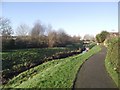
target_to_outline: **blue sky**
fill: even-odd
[[[45,3],[41,2],[25,2],[15,2],[5,2],[2,5],[2,7],[3,13],[1,14],[5,17],[10,19],[12,23],[13,29],[16,30],[17,26],[18,26],[23,23],[25,23],[31,27],[32,28],[36,20],[40,19],[42,23],[48,25],[46,24],[50,24],[52,25],[54,29],[58,30],[59,28],[63,28],[68,34],[73,35],[79,35],[83,36],[86,34],[90,34],[94,35],[102,31],[103,30],[112,31],[113,29],[116,31],[118,31],[118,3],[116,2],[76,2],[77,3],[69,2],[62,2],[64,3],[56,2],[57,3],[49,2]]]

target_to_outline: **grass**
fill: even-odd
[[[105,62],[106,64],[105,65],[108,72],[114,81],[117,86],[118,86],[118,74],[114,69],[112,65],[110,63],[108,59],[106,59]]]
[[[44,62],[44,58],[50,57],[56,53],[61,52],[65,52],[70,51],[73,49],[63,48],[45,48],[41,49],[27,49],[13,50],[6,52],[2,52],[2,65],[3,73],[3,77],[7,77],[12,76],[8,74],[10,73],[23,71],[25,68],[28,68],[38,63]]]
[[[118,86],[118,82],[120,81],[120,77],[119,79],[118,76],[120,73],[120,68],[118,64],[118,60],[119,56],[120,46],[119,47],[120,43],[120,38],[114,38],[110,39],[107,41],[108,49],[106,58],[105,63],[106,68],[111,77],[119,88],[120,88],[120,86]]]
[[[49,61],[38,66],[30,69],[22,73],[15,77],[7,83],[5,87],[8,88],[72,88],[74,79],[75,79],[77,73],[79,68],[83,63],[86,60],[91,56],[96,53],[100,51],[102,49],[98,46],[93,47],[91,50],[90,50],[87,52],[83,54],[78,54],[80,55],[73,56],[66,58],[58,60],[50,61]]]

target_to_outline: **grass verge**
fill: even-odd
[[[111,77],[114,81],[118,88],[118,74],[114,69],[112,65],[110,63],[108,59],[105,60],[105,65],[108,72]],[[119,88],[120,88],[120,87],[119,86]]]
[[[74,80],[77,74],[77,72],[79,68],[86,59],[87,59],[94,54],[100,51],[101,50],[100,46],[96,46],[94,47],[90,50],[87,52],[83,54],[81,54],[74,56],[58,60],[50,61],[49,61],[31,69],[24,72],[15,77],[11,80],[8,83],[5,87],[6,88],[72,88]]]

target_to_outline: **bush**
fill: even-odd
[[[105,40],[109,35],[110,34],[106,31],[102,31],[101,33],[96,35],[96,39],[98,43],[103,43]]]
[[[16,38],[15,43],[16,49],[26,48],[27,44],[26,46],[27,43],[28,42],[21,38]]]
[[[119,52],[117,51],[120,51],[120,38],[114,38],[107,40],[107,43],[106,41],[108,48],[106,59],[105,61],[107,70],[110,74],[110,75],[118,86],[118,74],[120,73],[120,69],[118,64]]]
[[[90,49],[96,45],[96,43],[90,43],[88,47],[90,48]]]
[[[2,49],[3,51],[9,49],[13,49],[15,46],[15,40],[11,38],[2,38]]]

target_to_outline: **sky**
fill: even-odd
[[[99,33],[103,30],[112,31],[118,31],[118,3],[116,2],[6,2],[2,3],[2,16],[10,19],[11,20],[11,24],[15,32],[16,32],[16,28],[21,24],[25,23],[25,24],[29,25],[30,28],[32,28],[34,24],[37,20],[39,20],[44,24],[46,25],[51,24],[53,28],[53,29],[57,30],[60,28],[64,29],[66,32],[67,33],[71,35],[78,35],[83,36],[86,34],[88,34],[95,35]]]

